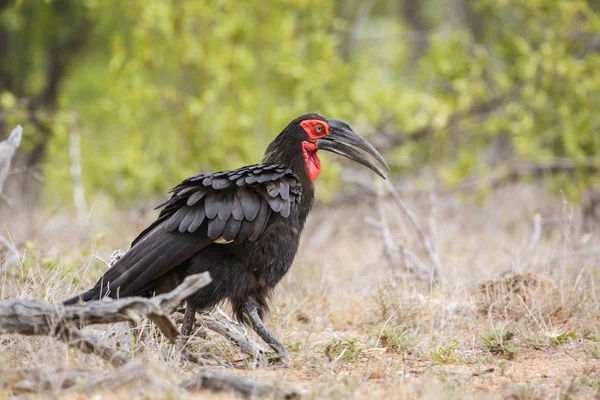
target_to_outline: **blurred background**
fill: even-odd
[[[156,1],[134,0],[0,0],[0,140],[6,139],[16,123],[24,126],[23,142],[14,159],[3,190],[8,201],[0,200],[4,213],[29,212],[38,205],[47,210],[72,210],[84,217],[95,203],[111,209],[129,209],[146,201],[153,204],[186,176],[208,170],[228,169],[260,161],[266,145],[294,117],[309,112],[346,120],[381,150],[392,168],[391,177],[397,185],[410,180],[413,190],[427,190],[433,184],[440,190],[484,195],[502,185],[517,181],[540,181],[554,193],[581,207],[592,221],[596,212],[600,140],[600,19],[600,0],[423,0],[285,0],[261,2],[174,0]],[[318,193],[324,203],[374,190],[370,178],[334,157],[327,158]]]
[[[436,354],[457,352],[468,364],[464,386],[517,387],[500,398],[573,398],[574,381],[598,391],[600,343],[600,237],[598,228],[600,213],[600,0],[125,0],[0,0],[0,189],[0,299],[27,298],[55,302],[88,288],[107,270],[105,262],[116,248],[124,249],[158,215],[152,208],[164,199],[168,190],[190,175],[260,162],[267,145],[294,117],[311,112],[346,121],[381,152],[392,169],[387,182],[357,164],[323,153],[323,172],[316,182],[318,203],[310,214],[294,266],[275,290],[268,324],[298,360],[291,378],[346,399],[360,391],[373,398],[420,398],[397,393],[412,381],[406,373],[424,371],[423,362],[450,364],[463,361],[436,361]],[[72,354],[52,340],[14,338],[0,343],[0,367],[66,365]],[[152,335],[135,353],[138,359],[163,363],[164,340]],[[488,355],[511,358],[521,350],[527,354],[521,372]],[[497,380],[473,379],[475,365],[498,368]],[[8,137],[18,123],[24,127],[22,141],[16,152]],[[569,388],[552,396],[542,390],[551,381]],[[438,380],[454,390],[456,376],[440,372]],[[358,361],[356,343],[363,343],[367,362]],[[78,355],[74,365],[100,365]],[[558,354],[558,344],[579,345]],[[424,373],[424,388],[429,391],[431,374]],[[171,352],[170,365],[180,365]],[[239,359],[234,350],[224,356]],[[107,342],[116,343],[107,329]],[[437,394],[429,398],[454,398]]]

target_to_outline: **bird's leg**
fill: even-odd
[[[194,330],[196,311],[197,313],[197,307],[191,305],[189,301],[186,304],[184,318],[181,330],[182,335],[185,339],[189,338],[192,334]]]
[[[181,330],[182,337],[177,346],[180,356],[181,362],[185,363],[187,361],[205,366],[234,367],[230,364],[224,363],[213,354],[208,352],[199,354],[190,352],[186,347],[189,340],[194,332],[195,324],[195,319],[198,308],[192,305],[188,302],[186,304],[184,318]]]
[[[258,310],[255,301],[250,299],[244,303],[244,310],[254,330],[282,359],[287,362],[291,361],[291,357],[286,349],[266,327],[258,314]]]

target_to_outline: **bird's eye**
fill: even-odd
[[[322,133],[324,129],[322,125],[316,125],[315,129],[317,133]]]

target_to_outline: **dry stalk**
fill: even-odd
[[[4,183],[9,173],[12,159],[21,142],[23,129],[19,124],[13,130],[7,140],[0,142],[0,194],[6,202],[10,205],[6,197],[4,197],[3,190]]]
[[[4,261],[0,266],[0,273],[2,273],[15,264],[18,263],[18,252],[16,248],[12,243],[12,242],[0,235],[0,244],[7,248],[9,253],[6,257]]]
[[[72,183],[74,204],[77,211],[77,215],[80,223],[84,222],[88,214],[88,209],[85,197],[84,187],[82,181],[81,142],[81,138],[78,121],[78,114],[74,111],[71,116],[72,118],[72,128],[69,135],[69,152],[71,164],[70,169]]]
[[[542,231],[542,218],[540,213],[536,213],[533,220],[533,231],[528,245],[524,252],[524,259],[526,264],[530,263],[534,248],[535,248],[541,237]]]
[[[431,281],[435,282],[439,279],[441,268],[441,262],[435,248],[425,234],[420,223],[418,218],[415,213],[408,208],[400,197],[391,183],[386,181],[388,190],[402,214],[408,219],[427,254],[432,263],[433,267]]]

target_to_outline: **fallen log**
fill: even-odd
[[[14,370],[2,370],[0,374],[0,390],[9,390],[13,395],[40,394],[51,394],[55,397],[60,397],[69,393],[90,395],[94,393],[117,390],[121,388],[143,385],[144,391],[170,391],[174,393],[184,390],[188,392],[211,391],[215,393],[232,393],[245,398],[267,398],[294,399],[302,397],[299,392],[281,389],[261,383],[251,378],[212,369],[202,368],[191,378],[179,384],[150,369],[139,360],[135,360],[113,371],[103,373],[81,369],[39,368],[29,368]]]
[[[211,282],[208,272],[187,277],[184,282],[171,292],[149,299],[137,297],[132,297],[116,300],[104,300],[69,306],[45,304],[34,300],[21,299],[0,301],[0,334],[15,333],[26,335],[46,335],[55,337],[60,340],[85,352],[97,354],[115,366],[125,365],[129,358],[115,349],[99,343],[93,338],[83,333],[78,329],[86,325],[121,322],[129,322],[138,323],[145,318],[150,318],[172,343],[176,343],[180,335],[179,331],[170,316],[185,299]]]
[[[246,398],[274,398],[293,399],[300,398],[300,393],[289,391],[291,392],[284,391],[269,385],[262,384],[252,379],[247,377],[223,372],[211,369],[201,368],[199,372],[187,381],[181,384],[181,387],[190,392],[205,390],[209,390],[215,392],[231,392]]]

